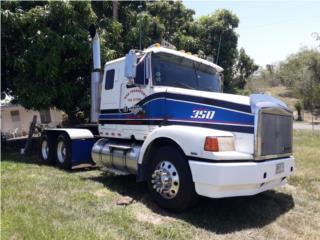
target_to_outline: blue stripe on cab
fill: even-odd
[[[167,114],[168,118],[171,118],[183,120],[195,120],[217,122],[224,123],[237,124],[254,125],[254,116],[243,113],[217,108],[213,106],[212,107],[199,105],[195,103],[196,104],[181,102],[179,102],[168,100],[167,106]],[[192,119],[193,110],[214,111],[215,113],[211,120],[205,119]]]
[[[159,124],[200,125],[211,128],[218,129],[222,129],[232,131],[246,132],[253,133],[254,129],[254,115],[253,115],[247,111],[241,111],[238,106],[236,110],[227,104],[225,105],[220,102],[218,107],[213,104],[205,104],[201,102],[192,102],[180,99],[164,98],[162,96],[158,96],[158,98],[152,98],[138,105],[143,108],[145,113],[144,116],[139,116],[132,113],[118,113],[100,114],[99,119],[105,124],[154,124],[154,120],[159,120]],[[193,116],[195,111],[199,111],[206,114],[197,117]],[[142,118],[145,121],[135,122],[133,120],[138,120]]]

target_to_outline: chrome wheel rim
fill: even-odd
[[[58,160],[60,163],[64,163],[65,162],[66,154],[67,150],[66,152],[66,147],[64,141],[59,141],[57,147],[57,156]]]
[[[157,166],[154,171],[152,175],[152,180],[151,180],[153,188],[154,189],[163,197],[167,199],[171,199],[175,197],[177,194],[179,190],[180,182],[178,172],[175,166],[171,162],[166,160],[167,161],[161,161]]]
[[[43,140],[41,146],[41,151],[43,159],[47,160],[48,159],[49,151],[49,145],[47,140]]]

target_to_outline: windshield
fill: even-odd
[[[154,85],[158,85],[169,86],[192,89],[204,91],[220,92],[220,82],[219,77],[216,73],[215,69],[211,67],[201,63],[193,61],[189,59],[165,53],[157,53],[152,55],[152,67],[153,81]]]

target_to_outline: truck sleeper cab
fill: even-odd
[[[181,211],[194,204],[198,195],[215,198],[253,195],[284,184],[288,176],[294,171],[294,159],[292,155],[292,113],[284,103],[268,95],[252,94],[250,97],[221,93],[220,73],[223,69],[212,63],[194,56],[170,49],[155,46],[142,51],[132,51],[125,57],[106,63],[100,87],[98,118],[99,135],[97,140],[84,129],[71,130],[65,129],[44,131],[41,148],[41,158],[48,162],[56,161],[59,167],[63,161],[68,161],[67,167],[76,167],[94,163],[118,174],[137,174],[137,181],[147,181],[149,190],[154,200],[162,207],[170,210]]]

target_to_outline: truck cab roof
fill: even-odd
[[[182,57],[187,58],[194,61],[199,62],[206,65],[210,66],[216,69],[217,72],[222,72],[223,70],[223,68],[211,62],[204,59],[198,57],[194,55],[186,53],[187,52],[179,51],[163,47],[160,46],[160,47],[153,46],[153,47],[148,48],[143,51],[145,53],[152,52],[156,53],[161,52],[170,54]]]
[[[179,51],[163,47],[159,46],[161,47],[152,46],[142,51],[144,53],[154,52],[155,53],[160,53],[158,52],[166,53],[182,57],[198,62],[203,63],[201,64],[207,65],[214,68],[218,73],[223,72],[223,68],[211,62],[193,55],[187,53],[182,51]],[[105,64],[112,64],[117,62],[124,61],[125,57],[124,57],[109,61]]]

